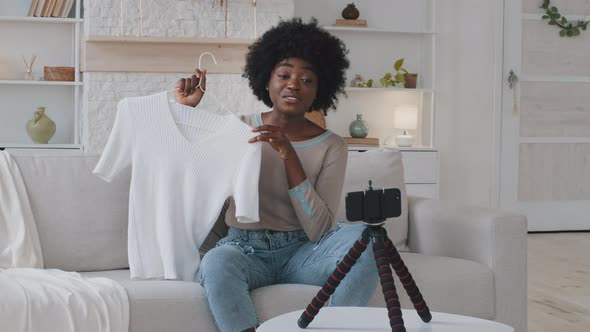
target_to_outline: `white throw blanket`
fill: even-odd
[[[11,157],[6,151],[0,151],[0,268],[23,267],[43,268],[43,260],[36,226],[22,177],[17,165]]]
[[[0,269],[0,324],[0,331],[31,332],[41,331],[46,332],[127,332],[129,323],[129,308],[127,295],[124,288],[113,280],[106,278],[86,278],[74,272],[67,272],[55,269],[48,269],[12,268],[10,269]]]
[[[125,289],[115,281],[107,278],[86,278],[75,272],[67,272],[55,269],[43,269],[42,254],[36,226],[22,177],[17,165],[8,153],[0,151],[0,331],[29,332],[45,331],[50,332],[127,332],[129,324],[129,303]]]

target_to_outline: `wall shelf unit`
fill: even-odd
[[[347,72],[346,98],[340,98],[337,110],[326,119],[328,127],[341,136],[349,136],[348,129],[350,122],[356,118],[356,114],[362,113],[369,126],[369,137],[378,137],[382,145],[386,138],[395,135],[401,134],[402,130],[394,127],[393,112],[397,105],[415,105],[419,108],[418,129],[409,132],[415,137],[415,145],[421,147],[435,147],[434,137],[435,93],[436,95],[435,76],[436,33],[434,24],[435,0],[418,0],[404,3],[388,0],[359,0],[354,2],[360,13],[360,19],[366,19],[369,27],[347,27],[335,26],[336,19],[341,18],[341,13],[346,3],[339,0],[298,0],[295,4],[295,16],[302,17],[305,21],[315,16],[319,25],[343,41],[349,51],[350,68]],[[393,72],[393,63],[400,58],[405,58],[404,67],[411,73],[418,73],[417,89],[407,89],[401,86],[381,88],[378,80],[388,72]],[[365,80],[373,79],[376,88],[366,88],[350,87],[350,81],[359,73]]]
[[[348,83],[345,89],[348,98],[340,98],[336,111],[330,113],[326,119],[328,128],[341,136],[349,136],[349,124],[356,118],[356,114],[362,114],[369,127],[369,137],[378,137],[382,146],[386,139],[401,134],[402,130],[394,127],[393,114],[396,106],[413,105],[418,107],[418,129],[409,132],[416,138],[414,146],[407,148],[392,147],[402,152],[405,172],[406,187],[410,195],[434,198],[438,198],[438,152],[434,139],[435,97],[436,93],[435,78],[436,33],[434,24],[435,0],[398,1],[386,0],[357,0],[355,3],[360,12],[360,19],[366,19],[369,27],[337,27],[333,25],[340,16],[347,2],[339,0],[298,0],[295,4],[295,16],[301,17],[305,20],[315,17],[323,28],[343,41],[349,51],[350,68],[347,72]],[[350,82],[358,73],[366,80],[373,79],[374,83],[379,87],[379,80],[386,72],[393,72],[393,63],[400,58],[405,58],[404,67],[411,73],[418,73],[417,89],[408,89],[400,86],[383,88],[367,88],[351,87]],[[379,149],[384,147],[349,145],[349,151],[361,151]]]
[[[0,147],[14,149],[24,148],[31,149],[62,149],[81,150],[81,96],[83,84],[79,67],[81,26],[81,2],[76,0],[72,11],[74,17],[61,18],[53,17],[37,17],[27,16],[32,1],[2,1],[0,5],[0,79],[0,99],[3,103],[0,107]],[[57,131],[48,144],[34,144],[27,134],[26,125],[38,108],[42,106],[46,108],[46,114],[56,123]],[[43,76],[43,66],[58,67],[74,67],[75,76],[73,81],[44,81]],[[33,70],[35,80],[24,80],[26,68],[22,58],[29,62],[33,53],[37,56]]]

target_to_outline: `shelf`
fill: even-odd
[[[83,82],[60,81],[46,81],[26,80],[0,80],[0,85],[4,84],[5,85],[39,85],[60,86],[82,86]]]
[[[16,16],[0,16],[0,22],[14,22],[37,23],[42,23],[63,24],[67,24],[82,23],[84,19],[70,18],[64,18],[36,17],[22,16],[24,17]]]
[[[324,26],[323,28],[326,30],[331,31],[354,32],[371,32],[391,34],[402,34],[425,35],[433,35],[437,33],[430,31],[410,31],[392,30],[388,29],[370,28],[347,27],[331,26]]]
[[[80,149],[82,146],[79,144],[35,144],[31,143],[29,144],[7,143],[5,144],[0,142],[0,148],[21,149]]]
[[[249,47],[254,41],[250,39],[226,38],[182,38],[131,36],[88,36],[85,41],[85,56],[81,69],[85,72],[131,72],[154,73],[192,73],[197,66],[198,60],[198,55],[207,52],[214,54],[217,60],[217,65],[208,57],[204,59],[208,73],[241,74]]]
[[[435,91],[432,89],[423,89],[395,88],[373,88],[353,87],[346,87],[345,90],[347,92],[382,92],[386,91],[399,92],[422,92],[431,93]]]
[[[253,43],[254,39],[226,38],[202,38],[180,37],[158,37],[125,35],[127,36],[90,36],[85,39],[86,42],[97,43],[144,43],[148,44],[155,43],[164,44],[168,43],[177,44],[196,44],[219,45],[249,45]]]
[[[387,146],[383,145],[377,146],[368,146],[356,145],[352,145],[348,144],[348,150],[374,150],[384,148],[389,148],[401,151],[437,151],[437,148],[433,147],[415,146],[417,147],[407,147]]]

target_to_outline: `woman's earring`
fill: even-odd
[[[268,84],[266,87],[267,92],[269,89]]]

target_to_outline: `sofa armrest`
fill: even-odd
[[[413,197],[409,197],[408,203],[409,219],[409,231],[408,244],[412,252],[430,255],[452,257],[474,261],[488,266],[493,272],[496,298],[495,302],[496,320],[513,326],[517,332],[526,331],[527,309],[527,220],[525,216],[507,213],[499,210],[476,207],[461,207],[444,201]]]

